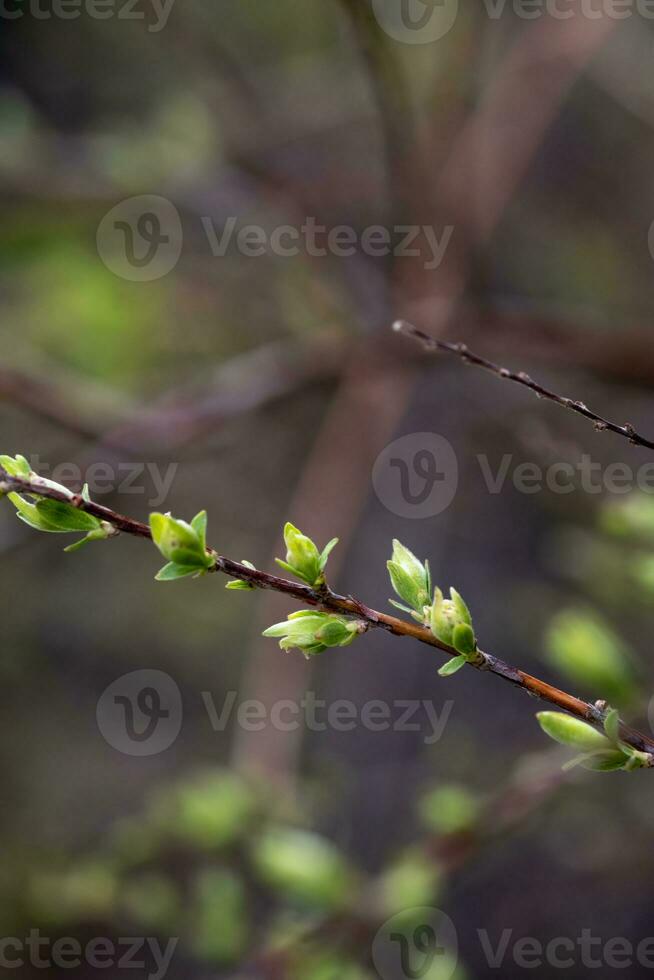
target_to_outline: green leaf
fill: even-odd
[[[452,634],[452,643],[455,649],[461,654],[469,656],[475,653],[477,648],[474,631],[468,623],[459,623],[454,628]]]
[[[455,673],[463,667],[467,662],[467,657],[464,655],[460,655],[449,660],[438,670],[438,674],[442,677],[446,677]]]
[[[422,587],[422,585],[411,578],[404,568],[392,561],[387,561],[387,567],[392,585],[397,595],[411,606],[411,612],[416,611],[423,620],[425,607],[429,601],[429,596]]]
[[[618,750],[608,750],[589,754],[589,755],[581,759],[580,764],[583,768],[594,771],[611,771],[623,769],[628,761],[626,756]]]
[[[414,615],[414,611],[407,606],[391,598],[388,600],[391,605],[398,609],[411,615]]]
[[[202,510],[191,520],[191,526],[196,533],[203,549],[206,549],[206,541],[207,523],[208,519],[206,510]]]
[[[456,589],[450,586],[450,592],[451,600],[460,622],[472,626],[472,618],[468,607],[463,598]]]
[[[178,565],[174,562],[170,562],[160,569],[154,578],[158,581],[171,581],[197,574],[204,569],[191,566]]]
[[[551,711],[542,711],[536,716],[543,731],[550,737],[559,743],[579,748],[587,752],[602,751],[613,749],[609,739],[588,724],[572,716],[563,713]]]
[[[48,523],[43,515],[39,513],[35,504],[29,502],[19,495],[13,492],[8,494],[8,499],[13,503],[16,508],[18,517],[24,522],[34,529],[51,533],[55,533],[59,530]]]
[[[306,655],[320,653],[330,647],[347,646],[360,634],[360,622],[339,615],[311,610],[302,610],[295,613],[290,614],[286,621],[275,624],[267,628],[262,635],[266,637],[279,638],[282,650],[299,649]]]
[[[619,712],[615,709],[610,709],[606,715],[604,722],[604,729],[608,738],[616,745],[619,740]]]
[[[340,540],[336,537],[330,540],[325,547],[320,555],[319,562],[321,572],[325,569],[329,555],[338,542]]]
[[[214,565],[214,559],[206,550],[203,540],[206,529],[206,515],[201,511],[194,519],[196,523],[195,527],[182,520],[176,519],[167,514],[154,513],[150,515],[150,527],[154,543],[165,558],[177,565],[181,565],[196,571],[206,570]]]
[[[279,558],[275,558],[275,563],[290,574],[298,578],[302,578],[301,573],[293,566],[289,564],[285,561]]]
[[[28,479],[32,476],[32,471],[29,463],[25,457],[21,455],[17,455],[13,458],[7,455],[0,455],[0,466],[11,476],[23,477]]]
[[[459,652],[471,655],[476,651],[477,646],[470,613],[462,597],[454,588],[450,588],[450,599],[445,599],[440,588],[436,587],[430,612],[430,628],[435,637],[450,646],[454,646]]]
[[[86,545],[94,541],[105,540],[111,536],[111,529],[106,527],[101,527],[96,530],[90,531],[86,536],[63,549],[65,553],[72,553],[77,551]]]
[[[36,504],[37,510],[42,517],[58,531],[62,532],[75,531],[90,531],[99,529],[102,522],[96,517],[68,504],[58,501],[43,498],[38,500]]]
[[[423,588],[427,591],[427,572],[423,563],[405,546],[397,539],[393,539],[392,544],[393,548],[392,561],[397,564],[402,566],[409,575],[422,584]]]
[[[284,528],[284,539],[287,549],[286,560],[275,559],[278,564],[293,575],[313,587],[320,585],[324,582],[323,569],[325,565],[321,565],[321,556],[314,542],[288,521]],[[327,552],[325,563],[329,552],[336,542],[332,540],[323,553]]]
[[[412,552],[398,541],[394,539],[392,557],[387,563],[387,567],[393,588],[397,595],[414,610],[423,618],[425,608],[430,600],[429,584],[430,580],[428,566],[421,563]]]

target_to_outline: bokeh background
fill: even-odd
[[[520,464],[621,463],[637,473],[653,456],[516,387],[445,356],[433,357],[389,329],[398,316],[536,378],[615,419],[654,433],[650,225],[654,217],[654,26],[635,4],[624,17],[587,15],[526,17],[520,5],[413,3],[414,27],[402,29],[395,0],[175,0],[167,12],[144,1],[102,9],[7,5],[0,17],[0,196],[0,451],[25,454],[45,475],[64,462],[83,475],[100,462],[108,467],[96,500],[144,520],[155,507],[187,518],[207,507],[210,541],[221,553],[271,569],[289,518],[319,542],[341,538],[330,564],[332,586],[385,610],[390,592],[385,567],[395,537],[430,560],[435,580],[466,595],[482,647],[585,698],[607,698],[650,732],[654,503],[627,477],[624,489],[519,492],[511,478]],[[152,937],[179,939],[167,976],[364,980],[405,978],[383,924],[406,908],[437,907],[453,919],[459,944],[416,974],[430,978],[551,976],[556,963],[528,969],[510,951],[518,938],[599,937],[600,970],[576,958],[564,975],[614,975],[603,944],[623,936],[635,946],[651,935],[653,781],[648,774],[567,772],[533,719],[539,705],[497,679],[467,670],[443,681],[427,648],[374,633],[308,662],[259,635],[294,607],[277,595],[225,592],[216,577],[165,585],[153,581],[160,559],[151,545],[123,537],[67,556],[59,538],[28,531],[5,500],[0,517],[2,619],[0,935],[8,937]],[[367,228],[428,227],[448,246],[434,268],[423,231],[407,254],[247,254],[233,243],[216,255],[206,228],[300,226],[310,218],[327,227]],[[184,707],[181,731],[165,750],[138,757],[118,729],[102,732],[96,709],[107,687],[135,670],[163,671],[174,681]],[[284,698],[297,705],[308,693],[327,703],[384,701],[394,719],[413,701],[417,728],[320,730],[239,724],[237,708],[253,698],[268,710]],[[417,514],[391,466],[373,485],[374,461],[396,439],[415,495],[424,488],[414,464],[426,432],[446,438],[456,458],[451,504]],[[131,264],[109,211],[133,226],[137,253],[144,194],[175,256],[171,267]],[[477,930],[486,930],[494,948],[512,930],[502,966],[489,964]],[[101,971],[86,962],[53,975],[123,976],[116,961]],[[421,16],[452,19],[440,37],[420,36]],[[220,713],[227,697],[235,707],[224,725],[213,725],[207,702]],[[169,227],[152,194],[172,204],[180,225]],[[484,472],[508,473],[500,492],[490,493]],[[445,722],[437,741],[424,702]],[[629,975],[648,976],[653,963],[633,961]],[[24,977],[43,975],[25,956]]]

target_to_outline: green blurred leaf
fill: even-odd
[[[580,609],[569,609],[556,614],[550,623],[546,636],[548,659],[560,672],[592,694],[600,694],[612,702],[626,704],[635,696],[636,690],[631,655],[626,646],[605,622],[596,614]]]
[[[418,811],[421,821],[428,829],[444,834],[457,832],[466,830],[473,826],[478,816],[480,807],[477,797],[465,787],[453,784],[449,784],[430,791],[421,798],[418,805]]]
[[[243,885],[239,878],[230,871],[207,869],[199,873],[193,884],[189,911],[190,933],[190,945],[195,955],[206,961],[221,964],[235,962],[246,950],[251,931],[248,920],[246,896]]]
[[[316,834],[305,831],[281,827],[268,830],[253,843],[252,858],[255,869],[267,885],[287,896],[322,907],[334,908],[344,906],[352,894],[353,878],[347,863],[335,846],[328,840]]]

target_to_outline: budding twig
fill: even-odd
[[[256,588],[271,590],[287,595],[306,605],[326,611],[355,617],[369,629],[381,629],[399,637],[409,637],[439,650],[451,658],[458,656],[457,650],[437,638],[430,630],[416,622],[405,621],[371,608],[351,596],[339,595],[326,586],[316,588],[262,571],[219,554],[212,549],[207,549],[215,563],[209,570],[223,573],[233,579],[238,579]],[[475,668],[490,673],[524,690],[531,695],[552,704],[602,730],[604,712],[596,705],[580,699],[506,663],[493,655],[479,651],[478,657],[469,664]],[[25,477],[10,475],[0,465],[0,493],[34,494],[41,497],[67,503],[108,523],[118,531],[144,538],[152,538],[151,530],[147,525],[96,503],[86,500],[80,495],[73,495],[46,485],[37,477]],[[650,755],[649,767],[654,767],[654,739],[621,723],[619,736],[628,745]]]
[[[524,372],[515,372],[496,364],[469,350],[465,344],[447,342],[432,337],[404,320],[398,320],[393,325],[394,330],[412,338],[430,352],[439,351],[455,355],[465,362],[486,369],[498,377],[521,385],[533,391],[537,396],[551,401],[592,421],[597,431],[609,431],[628,439],[632,444],[654,450],[654,442],[636,431],[629,422],[621,425],[611,421],[590,410],[583,402],[563,396],[539,384]]]

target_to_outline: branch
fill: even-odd
[[[434,352],[440,351],[458,356],[464,362],[487,370],[502,379],[512,381],[533,391],[538,397],[546,399],[574,412],[593,422],[597,431],[610,431],[627,439],[633,444],[649,449],[654,449],[654,442],[636,431],[630,423],[620,425],[601,416],[592,411],[582,402],[561,395],[539,384],[524,372],[514,372],[470,351],[466,345],[461,343],[449,343],[432,337],[403,320],[398,320],[393,325],[394,330],[412,338],[422,345],[427,351]]]
[[[308,606],[356,618],[361,624],[362,631],[381,629],[396,636],[411,638],[440,651],[450,658],[458,657],[457,650],[440,640],[427,628],[417,623],[408,622],[370,608],[354,597],[336,594],[326,584],[316,587],[294,582],[235,561],[208,548],[213,564],[208,570],[222,573],[258,589],[272,590],[286,595]],[[479,650],[469,666],[490,673],[542,700],[550,703],[601,730],[605,716],[606,702],[588,703],[506,663],[497,657]],[[68,504],[105,522],[117,531],[145,538],[152,538],[151,529],[145,524],[63,489],[55,489],[37,476],[25,477],[11,475],[0,466],[0,493],[30,494]],[[620,739],[633,748],[649,754],[648,767],[654,767],[654,739],[620,723]]]

